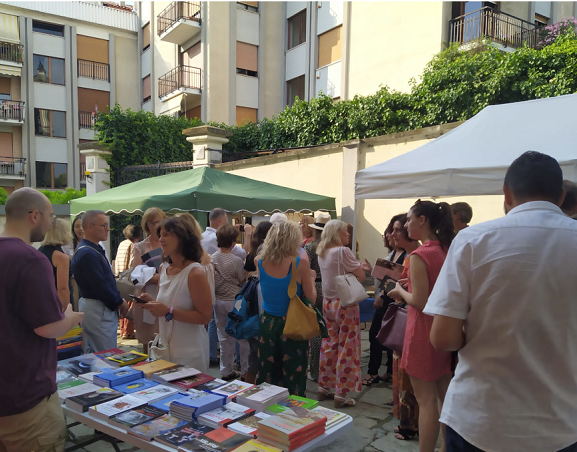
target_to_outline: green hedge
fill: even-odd
[[[67,204],[73,199],[80,198],[86,196],[86,190],[85,188],[79,191],[72,188],[68,188],[63,191],[54,190],[56,191],[46,190],[38,190],[42,193],[50,200],[51,204]],[[6,190],[0,187],[0,205],[5,205],[8,197],[8,194]]]

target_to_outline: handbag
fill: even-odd
[[[339,275],[335,277],[335,281],[336,291],[339,299],[340,307],[346,307],[353,306],[366,299],[368,296],[363,286],[353,274],[348,273],[346,274],[341,274],[341,265],[342,263],[344,273],[344,261],[342,253],[344,247],[340,247],[338,253],[338,271]]]
[[[149,341],[149,357],[153,360],[157,360],[162,359],[166,361],[171,362],[170,351],[170,339],[166,346],[160,342],[160,334],[157,333],[153,341]]]
[[[376,337],[377,340],[381,345],[402,354],[406,327],[407,317],[407,309],[398,304],[390,304],[387,309],[383,318],[380,330]]]
[[[291,278],[288,289],[288,295],[290,299],[289,305],[286,316],[285,326],[282,334],[289,339],[302,341],[311,339],[321,335],[321,331],[317,316],[317,311],[311,306],[304,303],[297,294],[297,284],[296,280],[297,266],[296,258],[292,262]]]
[[[133,280],[132,279],[132,273],[133,269],[128,269],[118,274],[116,282],[116,286],[122,298],[126,300],[130,300],[130,295],[134,293],[136,288]]]
[[[233,310],[229,312],[225,328],[225,332],[229,335],[239,340],[248,339],[254,337],[258,337],[260,320],[259,316],[258,301],[258,291],[259,279],[253,276],[248,279],[235,299]]]

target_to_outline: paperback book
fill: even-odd
[[[176,393],[157,401],[149,404],[155,407],[165,411],[168,412],[170,411],[170,404],[176,400],[182,399],[187,397],[187,394],[180,393]]]
[[[114,390],[115,389],[126,394],[131,394],[150,388],[157,386],[158,384],[147,379],[141,378],[122,385],[114,386]]]
[[[271,415],[264,413],[255,413],[254,415],[238,421],[232,423],[227,426],[229,430],[249,436],[256,436],[258,432],[258,422],[271,416]]]
[[[193,441],[188,443],[186,443],[179,447],[179,451],[196,451],[227,452],[232,450],[248,441],[250,438],[222,427],[204,434]]]
[[[148,362],[143,361],[137,364],[136,366],[138,370],[142,371],[146,378],[150,378],[150,375],[154,373],[163,371],[177,366],[177,364],[173,363],[160,359],[159,360]]]
[[[179,419],[168,414],[164,414],[164,415],[128,429],[128,433],[148,441],[152,441],[153,438],[159,435],[164,434],[172,430],[186,425],[187,422]]]
[[[287,389],[266,383],[262,383],[261,385],[255,386],[244,391],[236,397],[236,402],[240,404],[254,409],[257,411],[262,411],[269,406],[277,403],[289,397],[289,393]]]
[[[292,395],[281,401],[277,403],[266,408],[266,411],[273,414],[279,414],[284,412],[289,409],[296,407],[304,408],[308,410],[318,407],[318,401],[302,397]]]
[[[387,292],[391,290],[395,287],[396,283],[400,278],[404,269],[403,265],[395,263],[385,259],[377,258],[371,275],[381,281],[379,288]]]
[[[179,392],[175,389],[162,385],[158,385],[153,387],[132,393],[133,396],[140,398],[150,404],[170,396]]]
[[[93,383],[93,377],[96,375],[101,373],[101,371],[98,371],[94,372],[90,372],[85,374],[79,375],[79,377],[80,379],[90,383]]]
[[[171,381],[166,383],[167,385],[175,388],[182,391],[187,391],[191,389],[197,388],[199,386],[212,381],[216,378],[199,372],[199,374],[189,377]]]
[[[138,398],[128,395],[124,395],[124,396],[111,401],[100,404],[89,408],[89,413],[90,415],[98,418],[107,420],[112,417],[126,411],[141,407],[147,403]]]
[[[58,365],[56,372],[56,382],[57,386],[58,384],[70,381],[76,380],[76,375],[71,372],[68,370],[59,366]]]
[[[107,402],[123,396],[123,394],[110,388],[100,388],[94,391],[77,396],[72,397],[65,399],[65,405],[71,409],[78,412],[86,412],[92,406]]]
[[[218,378],[213,380],[195,387],[194,389],[199,390],[210,392],[223,386],[227,384],[226,380],[218,379]]]
[[[146,360],[148,357],[148,355],[141,353],[132,351],[134,352],[126,352],[119,354],[113,355],[105,358],[105,362],[109,364],[114,367],[122,367],[129,366],[136,363]]]
[[[350,417],[350,416],[343,413],[339,412],[320,406],[310,410],[311,412],[327,418],[326,429],[328,429],[338,425]]]
[[[65,382],[57,384],[58,389],[58,393],[60,401],[63,402],[68,398],[92,392],[100,388],[93,384],[84,381],[79,379],[74,380]]]
[[[145,405],[128,411],[126,411],[114,416],[108,420],[108,423],[117,427],[127,429],[144,423],[162,416],[166,414],[165,410],[160,410],[149,405]]]
[[[122,354],[124,353],[124,351],[118,348],[113,348],[111,349],[110,349],[94,353],[97,357],[103,360],[108,357],[115,355]]]
[[[114,387],[127,384],[128,383],[142,378],[143,375],[141,371],[130,368],[122,368],[107,372],[103,372],[94,376],[93,379],[94,384],[104,387]]]
[[[212,428],[202,425],[195,421],[193,421],[181,427],[172,430],[155,438],[155,440],[163,444],[177,448],[185,444],[193,441],[197,438],[212,431]]]
[[[198,417],[199,422],[213,428],[224,427],[236,421],[239,421],[255,414],[255,410],[238,404],[233,402],[231,402],[226,405],[200,415]]]
[[[298,417],[294,415],[282,414],[275,415],[262,420],[258,422],[259,438],[261,433],[281,442],[290,440],[298,437],[303,436],[312,431],[320,431],[324,434],[327,418],[309,411],[307,415],[301,415]]]
[[[254,385],[249,383],[243,382],[239,380],[236,380],[210,391],[215,394],[219,394],[225,396],[230,400],[234,399],[238,395],[248,389],[252,388]]]
[[[283,452],[282,449],[273,446],[262,442],[256,439],[253,439],[243,444],[234,450],[234,452]]]
[[[223,397],[203,391],[191,390],[187,392],[187,397],[176,400],[170,405],[170,412],[171,414],[184,420],[190,421],[198,418],[198,416],[222,406]]]
[[[193,368],[181,366],[175,367],[151,374],[150,377],[151,380],[161,383],[167,383],[196,375],[202,373],[198,370]]]

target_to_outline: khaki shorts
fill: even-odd
[[[44,399],[32,409],[20,414],[0,418],[0,452],[64,452],[66,433],[66,424],[57,392],[49,396]]]

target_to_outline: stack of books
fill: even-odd
[[[96,375],[101,373],[103,371],[94,371],[96,372],[91,372],[79,375],[79,377],[80,379],[90,383],[93,383],[93,377]],[[105,368],[104,371],[106,370]]]
[[[202,424],[214,428],[225,427],[234,422],[237,422],[255,414],[255,410],[238,404],[233,402],[231,402],[226,405],[205,413],[198,416],[198,421]]]
[[[93,384],[89,383],[79,379],[63,382],[57,384],[58,389],[58,393],[60,401],[63,402],[68,398],[84,394],[95,391],[99,389],[99,387]]]
[[[266,412],[273,414],[279,414],[293,408],[298,407],[310,410],[318,406],[318,401],[302,397],[292,395],[285,399],[277,403],[266,408]]]
[[[73,374],[77,377],[84,374],[103,370],[112,367],[93,354],[86,354],[80,356],[59,361],[58,366],[62,369],[64,369]]]
[[[213,429],[193,421],[183,426],[175,429],[174,429],[164,434],[157,436],[154,440],[168,446],[177,448],[193,441],[204,434],[212,431]]]
[[[108,420],[108,423],[120,428],[127,429],[144,423],[162,416],[167,413],[163,410],[148,405],[144,405],[144,406],[120,413],[114,416]]]
[[[206,413],[222,406],[223,397],[202,391],[191,390],[187,392],[187,397],[176,400],[170,405],[170,414],[181,419],[189,421],[196,420],[200,414]]]
[[[170,407],[171,403],[177,400],[182,399],[187,397],[187,394],[180,393],[176,393],[171,395],[167,397],[157,401],[149,404],[166,412],[170,412]]]
[[[132,393],[133,396],[138,397],[144,400],[148,403],[154,403],[160,400],[168,397],[179,392],[172,388],[162,385],[158,385],[153,387]]]
[[[66,406],[74,411],[82,413],[87,411],[90,407],[110,401],[123,396],[123,394],[110,388],[104,387],[91,392],[76,396],[67,398],[65,401]]]
[[[248,389],[252,388],[254,385],[249,383],[243,382],[239,380],[235,380],[218,388],[217,388],[210,391],[211,393],[224,396],[228,398],[228,400],[233,400],[240,394]]]
[[[161,359],[154,361],[149,362],[145,361],[142,361],[133,366],[134,367],[143,372],[147,379],[154,373],[163,371],[164,370],[170,369],[177,366],[177,364],[173,363]]]
[[[129,366],[145,360],[148,358],[148,355],[142,353],[131,351],[133,352],[124,352],[120,354],[112,355],[105,358],[104,361],[113,367],[117,368],[120,367]]]
[[[189,377],[179,379],[171,381],[166,383],[167,385],[175,388],[182,391],[186,391],[197,388],[197,387],[205,384],[215,380],[215,377],[210,376],[202,373]]]
[[[237,433],[244,434],[244,435],[256,437],[258,432],[258,422],[271,416],[271,415],[264,413],[258,413],[257,411],[254,415],[228,425],[227,428]]]
[[[268,383],[262,383],[261,385],[255,386],[244,391],[236,397],[236,403],[249,407],[259,412],[263,411],[268,407],[281,401],[289,397],[289,393],[287,389],[272,385]]]
[[[81,349],[82,341],[82,327],[78,326],[68,331],[65,335],[56,339],[57,343],[57,350],[62,350],[74,347]]]
[[[219,428],[204,434],[191,442],[188,442],[180,446],[178,450],[183,452],[190,451],[196,451],[225,452],[232,451],[232,450],[245,443],[249,438],[243,435],[231,431],[225,428]]]
[[[155,382],[153,382],[144,378],[141,378],[122,385],[114,386],[115,390],[122,392],[125,394],[131,394],[159,385]]]
[[[103,360],[110,356],[117,355],[125,353],[124,351],[118,348],[111,348],[113,349],[104,350],[99,352],[95,352],[94,355],[98,357],[99,359]]]
[[[309,411],[318,415],[323,416],[327,418],[326,428],[327,430],[336,426],[340,424],[351,416],[320,406],[319,406]]]
[[[206,383],[202,384],[199,385],[194,388],[196,390],[200,390],[210,392],[223,386],[227,384],[228,383],[224,380],[218,378],[213,380]]]
[[[291,452],[325,433],[327,418],[311,412],[307,410],[298,410],[299,414],[295,415],[285,413],[272,416],[258,422],[258,439],[263,442],[286,451]]]
[[[174,417],[168,414],[166,414],[135,426],[128,429],[128,433],[148,441],[152,441],[155,437],[180,427],[187,425],[187,422]]]
[[[236,448],[234,452],[283,452],[282,450],[270,445],[261,442],[256,439],[253,439],[240,446]]]
[[[62,367],[58,366],[56,370],[56,384],[64,383],[65,382],[72,381],[76,379],[76,375],[73,374],[73,373],[66,369]]]
[[[130,368],[122,368],[103,372],[99,374],[94,375],[93,379],[93,383],[99,386],[104,387],[114,387],[126,384],[136,380],[140,379],[144,376],[141,371]]]
[[[114,416],[126,411],[141,407],[147,404],[146,402],[130,395],[124,395],[124,396],[111,401],[93,406],[89,408],[89,415],[102,419],[107,420]]]
[[[170,386],[172,382],[183,379],[188,378],[201,373],[199,370],[189,367],[185,367],[181,365],[177,365],[177,366],[153,373],[149,377],[150,379],[158,383],[165,384]]]

